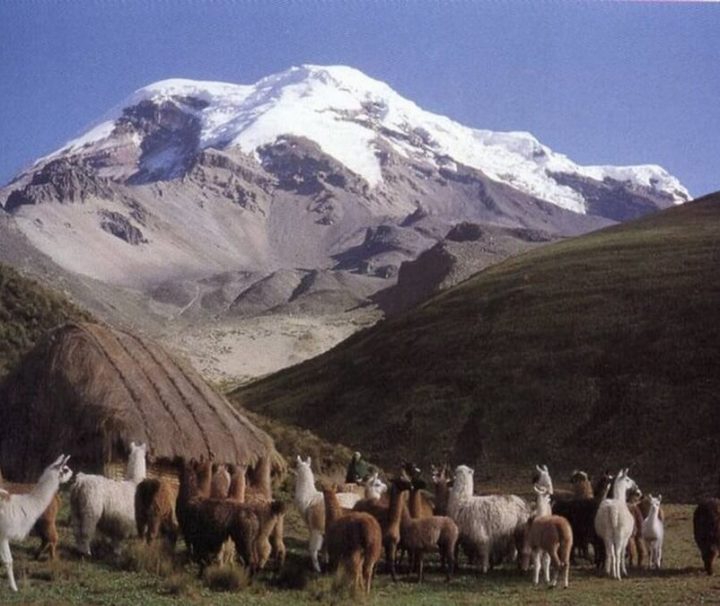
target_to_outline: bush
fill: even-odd
[[[247,587],[250,582],[250,577],[246,569],[241,566],[214,565],[205,569],[203,576],[203,581],[208,588],[214,591],[238,591]]]

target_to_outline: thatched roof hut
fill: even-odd
[[[214,455],[215,461],[247,465],[255,468],[258,481],[269,483],[270,466],[277,456],[271,438],[238,412],[194,371],[151,341],[102,325],[90,323],[69,323],[53,331],[26,357],[18,370],[8,378],[0,391],[0,467],[9,480],[26,481],[36,479],[45,465],[62,453],[70,453],[76,469],[107,473],[109,465],[124,466],[131,440],[146,442],[154,459],[168,463],[178,456],[195,457]]]

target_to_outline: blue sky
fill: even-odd
[[[720,188],[720,4],[640,3],[521,0],[454,1],[424,0],[235,0],[98,0],[67,2],[48,0],[1,0],[0,5],[0,150],[0,182],[5,182],[27,164],[62,145],[136,89],[159,79],[178,77],[251,83],[263,76],[303,63],[351,65],[385,82],[423,107],[477,128],[530,131],[544,143],[581,163],[659,163],[672,172],[697,196]]]

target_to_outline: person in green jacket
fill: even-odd
[[[363,459],[361,453],[356,451],[353,456],[348,466],[346,476],[346,483],[360,483],[366,479],[370,474],[372,470],[370,465]]]

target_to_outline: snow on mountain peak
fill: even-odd
[[[458,162],[482,171],[489,177],[539,198],[580,213],[586,212],[586,202],[581,193],[553,178],[553,174],[573,174],[600,181],[611,179],[669,194],[677,204],[689,200],[690,195],[677,179],[658,166],[580,166],[540,143],[532,134],[525,132],[498,132],[468,128],[446,117],[423,110],[385,84],[352,67],[303,65],[261,79],[253,85],[174,79],[160,81],[139,89],[97,126],[81,137],[70,142],[56,153],[76,153],[93,144],[103,145],[112,138],[114,124],[123,109],[147,100],[176,103],[199,118],[201,124],[200,143],[201,148],[238,146],[247,153],[256,153],[259,147],[275,142],[282,134],[304,137],[319,145],[322,150],[362,177],[373,187],[384,182],[378,154],[378,141],[383,141],[404,156],[415,156],[431,162],[440,157],[449,157]]]

